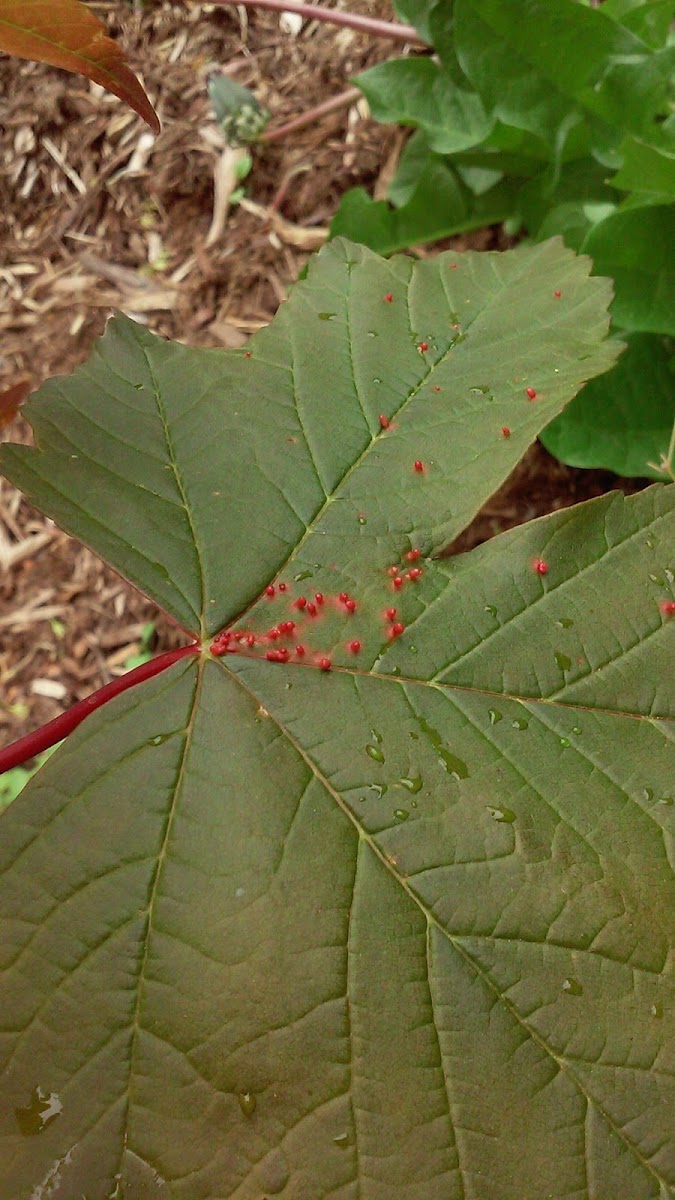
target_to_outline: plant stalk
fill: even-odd
[[[300,114],[296,117],[283,124],[263,132],[258,139],[258,143],[268,143],[281,140],[288,134],[303,128],[329,113],[350,105],[363,97],[363,93],[357,87],[353,87]]]
[[[272,11],[294,13],[306,20],[311,20],[343,26],[376,37],[423,46],[428,46],[413,26],[349,13],[312,4],[302,3],[295,0],[211,0],[212,3],[224,6],[241,4],[245,7],[265,9]]]
[[[0,774],[23,763],[50,748],[68,735],[92,712],[101,707],[111,699],[132,687],[158,674],[183,658],[199,652],[199,643],[188,645],[159,655],[107,684],[77,703],[45,725],[19,739],[0,751]]]

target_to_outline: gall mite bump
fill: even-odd
[[[345,607],[349,613],[354,613],[357,607],[356,602],[352,599],[347,599],[345,602]]]
[[[526,394],[530,400],[536,399],[537,395],[536,390],[531,387],[526,387]]]
[[[450,269],[457,269],[458,264],[456,263],[451,263],[450,265]]]
[[[295,652],[296,656],[301,657],[305,656],[306,650],[303,644],[297,644],[295,647]]]
[[[268,631],[267,637],[271,640],[277,640],[281,636],[281,632],[279,628],[275,627]]]
[[[245,352],[245,358],[250,359],[251,357],[251,352]]]
[[[331,670],[332,664],[330,658],[326,657],[322,657],[319,661],[319,666],[322,671],[327,672]]]
[[[418,473],[423,473],[425,468],[421,460],[415,460],[414,465],[414,470]]]
[[[665,601],[665,600],[660,603],[660,609],[664,616],[670,617],[675,615],[675,601]]]
[[[307,613],[311,616],[317,616],[317,607],[315,603],[311,602],[307,604],[306,609]]]
[[[304,609],[307,605],[307,601],[304,596],[300,596],[295,602],[295,607],[300,610]]]
[[[265,589],[265,594],[269,597],[273,597],[275,594],[275,589],[273,585],[268,585]]]
[[[317,592],[315,595],[315,600],[318,605],[323,605],[325,598],[323,593]]]
[[[379,422],[382,429],[385,430],[390,427],[390,421],[388,417],[384,414],[379,414]]]
[[[441,387],[437,385],[435,385],[433,389],[435,391],[434,392],[438,393],[441,391]]]
[[[544,560],[540,559],[535,559],[533,565],[534,571],[540,575],[544,575],[548,573],[548,564]]]
[[[396,622],[391,626],[390,635],[391,638],[395,638],[401,635],[404,631],[405,627],[402,622]]]
[[[278,585],[278,590],[282,593],[287,591],[287,584],[281,581]]]
[[[561,291],[557,289],[554,292],[554,297],[556,298],[560,298],[561,296]]]
[[[346,603],[349,597],[348,598],[348,593],[344,592],[339,593],[339,594],[338,598],[341,603]]]
[[[392,303],[394,299],[394,297],[392,293],[387,293],[384,298],[387,303]]]
[[[278,656],[278,651],[274,650],[267,651],[265,656],[268,661],[274,662],[279,661]]]
[[[284,648],[280,648],[277,652],[277,657],[279,662],[287,662],[289,658],[289,653],[288,649]]]
[[[507,438],[511,436],[511,431],[509,427],[502,427],[501,432],[501,434],[503,438]]]
[[[418,579],[422,576],[422,570],[419,568],[413,568],[408,572],[408,576],[410,580],[414,581]]]
[[[246,637],[246,643],[249,648],[251,648],[256,644],[256,639],[254,635],[251,634]]]
[[[398,568],[394,565],[392,565],[387,568],[387,574],[392,578],[398,574]]]
[[[397,610],[395,607],[391,607],[387,609],[385,614],[388,620],[393,621],[397,614]]]
[[[396,575],[393,580],[393,587],[396,589],[400,589],[403,584],[403,577]]]
[[[418,344],[418,348],[421,353],[426,353],[430,347],[426,341],[422,341]]]
[[[361,649],[361,642],[357,640],[354,640],[349,643],[349,650],[354,654],[358,654]]]
[[[406,553],[405,557],[408,562],[414,562],[418,560],[421,556],[421,552],[418,548],[414,548]]]

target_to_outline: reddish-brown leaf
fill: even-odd
[[[52,65],[82,74],[109,90],[131,106],[155,132],[159,132],[159,121],[142,86],[125,62],[121,49],[106,33],[101,21],[79,0],[0,0],[0,50],[27,59],[46,62]]]
[[[21,405],[31,390],[31,381],[26,379],[15,384],[8,389],[0,393],[0,430],[8,425],[16,416]]]

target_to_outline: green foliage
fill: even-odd
[[[26,494],[202,639],[228,627],[257,637],[254,646],[215,658],[207,646],[89,716],[2,816],[0,844],[0,1072],[0,1195],[22,1200],[39,1195],[215,1200],[269,1197],[518,1200],[664,1197],[673,1178],[668,1150],[666,927],[672,894],[665,836],[672,805],[672,680],[664,666],[672,575],[665,566],[675,489],[657,485],[629,499],[614,494],[518,528],[455,560],[435,557],[509,473],[533,439],[585,382],[614,364],[618,347],[607,339],[609,287],[558,241],[507,253],[384,260],[350,243],[334,242],[319,255],[271,324],[239,352],[195,350],[163,342],[124,318],[114,320],[89,362],[68,379],[53,379],[26,405],[40,448],[3,447],[1,465]],[[268,662],[267,647],[293,647],[301,635],[307,654]],[[384,610],[394,603],[406,628],[396,639]],[[298,627],[280,640],[266,633],[292,616]],[[423,572],[397,586],[389,565]],[[320,591],[316,616],[295,603]]]
[[[675,233],[673,226],[675,128],[670,110],[674,46],[669,36],[675,5],[657,0],[608,0],[595,8],[575,0],[524,0],[515,19],[511,0],[404,0],[396,7],[435,47],[437,57],[400,58],[368,70],[357,78],[376,119],[415,127],[386,201],[373,202],[361,188],[346,194],[333,223],[334,234],[359,239],[383,254],[497,222],[539,241],[560,233],[569,246],[592,256],[597,273],[611,276],[617,288],[612,315],[617,333],[671,334],[675,306]],[[619,459],[641,462],[666,460],[674,413],[645,413],[645,396],[658,389],[646,386],[639,404],[614,403],[623,421],[610,441],[625,440]],[[607,456],[608,440],[592,420],[593,392],[579,399],[575,412],[585,406],[586,465],[613,467],[618,455]],[[575,438],[570,411],[559,417],[555,439],[561,453]],[[654,435],[660,444],[654,459]]]

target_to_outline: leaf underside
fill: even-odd
[[[530,441],[585,381],[611,364],[605,283],[557,242],[499,255],[444,255],[432,262],[384,261],[347,243],[332,243],[246,356],[169,347],[124,321],[114,323],[93,359],[69,380],[53,380],[28,404],[40,449],[5,448],[1,465],[31,497],[196,632],[210,635],[227,623],[258,638],[253,649],[215,659],[206,651],[124,694],[81,724],[1,818],[0,1069],[0,1193],[13,1199],[138,1198],[413,1200],[664,1199],[673,1175],[668,1146],[667,959],[672,890],[665,826],[672,811],[672,684],[665,664],[673,628],[660,606],[673,595],[667,552],[675,489],[658,485],[627,500],[618,493],[515,529],[460,559],[432,558],[506,475]],[[268,663],[264,630],[293,614],[308,652],[296,663]],[[396,587],[386,569],[416,547],[422,576]],[[315,618],[294,607],[299,594],[324,594]],[[394,604],[407,629],[392,641],[384,610]],[[352,616],[337,597],[344,590],[358,601]],[[334,669],[314,669],[327,653]]]

